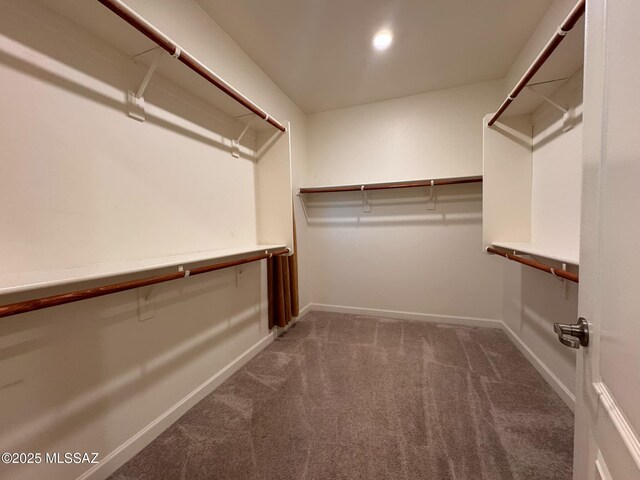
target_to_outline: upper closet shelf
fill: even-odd
[[[579,265],[579,249],[570,247],[553,245],[542,243],[510,242],[494,242],[492,246],[500,248],[530,255],[542,257],[564,263],[575,265]]]
[[[284,124],[274,118],[263,109],[227,82],[176,42],[120,0],[63,0],[42,0],[47,7],[64,17],[80,25],[137,61],[150,66],[147,74],[136,91],[129,92],[129,115],[139,120],[144,120],[144,107],[143,94],[152,76],[157,72],[209,103],[228,115],[246,124],[255,116],[265,121],[264,126],[270,125],[282,132],[286,131]],[[251,126],[258,130],[262,129],[255,123]]]
[[[311,187],[301,187],[299,191],[301,194],[310,193],[325,193],[338,192],[361,191],[391,189],[405,188],[426,187],[444,185],[475,183],[482,183],[483,176],[470,176],[468,177],[454,177],[434,179],[401,181],[397,182],[369,183],[342,185],[321,186]]]
[[[0,275],[0,295],[13,293],[86,281],[137,273],[166,268],[183,266],[185,267],[204,262],[217,263],[228,260],[236,260],[260,253],[272,253],[287,248],[283,245],[252,245],[243,247],[210,250],[162,257],[95,264],[79,267],[63,269],[37,271]]]
[[[534,110],[544,101],[567,113],[563,107],[552,101],[549,96],[562,84],[558,81],[567,80],[583,63],[584,41],[583,42],[584,31],[570,37],[564,42],[565,38],[584,14],[586,0],[579,0],[571,11],[555,32],[495,113],[488,122],[487,126],[492,126],[519,95],[523,92],[523,97],[518,107],[512,108],[514,115],[529,113]],[[550,60],[551,56],[562,42],[564,47]],[[544,74],[537,75],[543,65],[545,65]]]

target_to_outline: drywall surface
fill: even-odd
[[[304,180],[306,185],[370,182],[476,175],[482,175],[482,135],[481,120],[486,113],[494,110],[501,100],[504,82],[494,81],[432,92],[354,107],[308,115],[308,169]]]
[[[505,260],[503,286],[504,303],[503,318],[504,322],[518,338],[519,342],[537,357],[532,363],[542,372],[546,370],[545,378],[572,409],[575,395],[575,369],[576,351],[560,344],[553,330],[553,322],[574,323],[577,318],[578,285],[568,281],[566,298],[564,287],[561,281],[548,274]]]
[[[483,120],[483,185],[484,189],[483,202],[483,249],[499,242],[529,242],[531,238],[531,192],[532,170],[531,165],[532,155],[531,120],[529,115],[518,116],[501,119],[489,128],[487,124],[492,115],[486,115]]]
[[[482,193],[480,185],[455,185],[438,188],[435,210],[427,210],[426,189],[389,190],[369,193],[371,212],[363,213],[361,196],[357,193],[310,195],[308,200],[309,224],[309,270],[311,277],[312,304],[350,307],[399,313],[412,313],[424,316],[495,320],[501,318],[502,265],[496,259],[483,254],[481,249]]]
[[[363,212],[362,195],[358,193],[306,195],[308,218],[308,269],[312,304],[318,304],[430,315],[487,319],[501,319],[502,266],[499,261],[482,254],[482,186],[473,184],[437,187],[435,209],[427,209],[427,188],[367,192],[372,207],[369,213]],[[478,175],[482,173],[482,116],[500,101],[502,82],[490,82],[317,114],[308,116],[308,168],[305,185],[375,182],[440,177]]]
[[[578,253],[580,241],[580,211],[582,168],[582,83],[583,73],[581,69],[551,96],[552,101],[569,110],[567,120],[560,110],[545,103],[533,113],[532,195],[532,242],[556,245]]]
[[[147,69],[81,27],[40,6],[40,1],[4,1],[0,1],[0,105],[0,137],[3,147],[3,173],[0,177],[0,249],[4,271],[31,271],[127,259],[151,257],[256,243],[255,164],[248,156],[231,157],[228,140],[240,131],[236,122],[163,77],[155,75],[145,94],[147,119],[143,124],[126,116],[126,90],[137,88]],[[101,461],[120,447],[127,456],[143,445],[125,443],[222,371],[240,356],[270,338],[266,327],[264,264],[247,265],[239,282],[234,269],[0,320],[0,450],[20,452],[98,452]],[[304,115],[193,1],[180,2],[180,16],[173,1],[132,0],[126,3],[156,24],[282,122],[291,121],[295,176],[304,162]],[[44,465],[0,465],[2,479],[76,478],[93,465]],[[28,295],[3,296],[2,304],[25,299]],[[256,138],[249,134],[244,146],[252,149]],[[65,289],[49,289],[37,295],[60,293]],[[302,283],[302,306],[308,295]],[[304,251],[304,235],[300,235],[299,249]]]

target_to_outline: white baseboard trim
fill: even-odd
[[[299,314],[297,317],[293,317],[289,323],[284,327],[278,327],[277,325],[273,327],[273,331],[275,335],[274,339],[279,336],[285,332],[293,326],[307,314],[311,311],[309,307],[311,305],[307,305],[299,310]]]
[[[105,457],[96,465],[80,476],[76,480],[104,480],[138,453],[186,412],[241,368],[271,343],[275,337],[275,331],[273,331],[244,352],[234,360],[187,395],[167,410],[161,415]]]
[[[551,370],[530,348],[512,329],[505,324],[501,322],[503,329],[510,339],[542,376],[551,387],[561,398],[574,413],[575,407],[575,396]]]
[[[308,304],[299,310],[299,314],[297,318],[297,320],[300,320],[301,319],[310,312],[312,311],[312,308],[311,308],[313,304],[310,303]]]
[[[438,323],[443,323],[464,326],[498,328],[502,328],[503,324],[502,320],[489,319],[477,317],[471,317],[440,315],[422,313],[375,309],[324,304],[310,303],[307,307],[310,311],[314,310],[328,312],[353,314],[357,315],[382,317],[398,319],[424,321]]]

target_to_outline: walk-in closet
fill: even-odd
[[[469,480],[640,480],[640,361],[636,295],[640,285],[634,206],[640,204],[640,89],[640,3],[633,0],[352,1],[178,0],[0,0],[0,261],[0,480],[324,480],[328,479]]]

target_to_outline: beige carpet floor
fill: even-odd
[[[339,314],[312,312],[303,318],[220,387],[194,407],[110,478],[115,480],[174,479],[306,479],[549,480],[572,479],[573,415],[500,329],[462,327]]]

